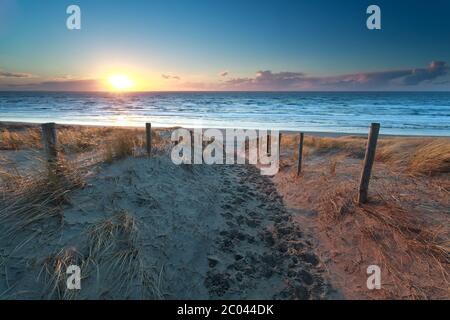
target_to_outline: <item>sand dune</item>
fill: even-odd
[[[5,272],[1,273],[3,298],[16,298],[37,299],[41,298],[114,299],[197,299],[220,298],[226,299],[325,298],[330,292],[317,258],[308,249],[308,241],[302,237],[301,232],[291,226],[290,217],[272,183],[259,175],[259,171],[250,166],[176,166],[164,155],[153,158],[129,158],[112,164],[90,167],[85,187],[71,193],[67,203],[63,207],[59,218],[18,230],[12,239],[2,239],[2,262]],[[72,263],[81,264],[84,278],[82,290],[77,293],[65,291],[62,271],[57,268],[59,264],[67,265]],[[297,257],[303,254],[308,258],[304,261]]]
[[[429,138],[423,140],[391,137],[381,140],[370,189],[371,202],[363,207],[354,203],[364,147],[364,137],[306,137],[304,170],[301,176],[296,175],[296,134],[283,135],[280,172],[273,177],[262,176],[258,168],[250,165],[174,165],[169,157],[168,130],[154,132],[154,154],[150,159],[143,154],[143,132],[138,130],[64,127],[60,139],[63,154],[62,177],[55,181],[48,176],[35,128],[14,128],[0,143],[4,150],[0,151],[1,177],[0,226],[0,299],[231,299],[430,298],[435,299],[448,298],[449,234],[449,211],[448,140]],[[369,291],[366,287],[366,267],[372,264],[383,266],[383,290]],[[80,265],[82,272],[82,291],[67,290],[65,271],[70,264]]]

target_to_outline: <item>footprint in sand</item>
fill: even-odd
[[[283,205],[282,199],[269,179],[260,175],[252,166],[242,166],[235,169],[229,168],[225,171],[230,178],[223,182],[227,185],[221,190],[228,190],[232,194],[224,195],[224,201],[220,206],[224,211],[220,214],[228,221],[223,230],[219,232],[214,245],[213,253],[218,262],[210,263],[210,268],[205,279],[205,283],[211,298],[240,299],[252,298],[265,299],[300,299],[325,298],[329,289],[322,276],[323,271],[319,268],[319,259],[311,252],[311,248],[302,237],[302,233],[290,223],[290,215]],[[240,185],[233,189],[232,184]]]

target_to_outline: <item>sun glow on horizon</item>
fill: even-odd
[[[130,90],[134,87],[135,83],[134,82],[131,78],[126,75],[120,74],[116,74],[118,75],[113,75],[108,77],[108,81],[112,89],[116,91],[126,91]]]

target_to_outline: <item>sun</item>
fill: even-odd
[[[132,89],[134,85],[134,81],[129,77],[125,75],[113,75],[108,77],[108,81],[111,86],[113,90],[120,91],[125,91],[130,90]]]

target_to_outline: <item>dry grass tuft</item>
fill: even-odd
[[[140,137],[134,132],[130,132],[126,131],[121,133],[116,134],[113,138],[112,145],[113,150],[116,158],[121,159],[133,155],[136,148],[143,148],[144,144],[141,137]]]
[[[48,222],[48,218],[59,217],[62,223],[61,206],[69,201],[68,195],[73,190],[82,187],[84,184],[80,171],[68,162],[60,162],[58,176],[48,174],[45,168],[32,175],[22,175],[16,171],[11,172],[0,170],[0,193],[2,197],[0,204],[0,224],[2,231],[2,236],[8,238],[13,238],[18,230],[23,230],[31,227],[35,224]]]
[[[330,175],[332,176],[336,176],[336,171],[338,164],[345,160],[343,155],[335,155],[331,157],[330,156],[329,165]]]
[[[89,257],[103,272],[101,278],[111,286],[108,290],[109,294],[128,298],[135,297],[137,288],[139,298],[161,299],[163,295],[161,291],[162,283],[162,270],[157,271],[146,266],[139,245],[139,229],[136,221],[133,216],[126,212],[122,211],[111,218],[100,222],[90,228],[88,232],[89,246]]]
[[[402,139],[384,139],[377,151],[377,160],[390,164],[393,168],[397,168],[416,175],[435,175],[450,172],[450,139],[446,138],[428,138],[424,139],[410,138]]]
[[[96,224],[91,227],[88,232],[89,246],[89,256],[96,257],[107,254],[112,249],[122,245],[128,246],[131,244],[135,244],[138,238],[138,230],[135,219],[131,215],[126,212],[122,212],[109,219],[107,219]]]
[[[450,250],[448,226],[429,227],[426,223],[417,219],[420,214],[404,208],[402,202],[391,200],[380,194],[370,205],[358,206],[356,202],[356,188],[351,184],[346,182],[335,186],[331,192],[321,197],[319,209],[321,224],[324,229],[340,228],[339,234],[344,235],[343,229],[349,228],[347,242],[364,251],[364,255],[371,261],[377,261],[382,269],[388,271],[389,281],[385,279],[385,284],[381,294],[386,298],[428,299],[432,296],[436,297],[447,298],[450,291]],[[423,275],[427,273],[428,277],[418,277],[425,280],[418,284],[416,274]],[[339,245],[345,247],[344,243]]]
[[[36,148],[38,149],[42,147],[40,132],[37,128],[31,128],[26,130],[16,131],[11,131],[7,129],[3,129],[0,133],[0,150],[17,150],[25,148]]]
[[[342,220],[344,217],[354,209],[354,203],[353,199],[348,194],[354,194],[355,187],[348,183],[343,183],[332,189],[321,197],[319,201],[318,210],[321,213],[319,217],[324,224],[327,225],[332,224],[336,221]]]
[[[42,275],[44,285],[42,293],[42,296],[47,299],[69,300],[77,298],[78,290],[68,290],[67,285],[67,280],[68,276],[66,272],[69,266],[74,265],[79,266],[83,271],[85,264],[83,255],[73,248],[61,250],[54,255],[48,257],[44,262],[41,271],[38,276],[39,281]]]
[[[432,175],[442,173],[450,173],[450,141],[447,139],[438,139],[425,144],[416,150],[408,164],[408,171],[415,173],[421,174]]]
[[[62,147],[65,153],[81,153],[91,151],[97,149],[101,145],[102,141],[112,134],[113,129],[109,128],[70,127],[64,127],[58,129],[58,140]]]
[[[305,145],[313,149],[314,153],[322,154],[332,152],[344,152],[350,156],[357,158],[363,158],[365,153],[365,149],[366,139],[361,136],[349,136],[333,138],[326,137],[322,137],[306,136],[304,141]]]
[[[87,241],[80,251],[74,248],[64,249],[59,251],[45,259],[38,277],[43,284],[42,296],[48,299],[65,299],[96,298],[102,297],[112,299],[163,299],[163,293],[161,292],[163,271],[148,267],[145,262],[139,246],[139,230],[137,222],[132,215],[125,211],[121,211],[110,218],[100,221],[90,226],[86,231],[86,237]],[[72,265],[79,266],[82,272],[82,291],[67,290],[67,268]]]
[[[105,162],[110,163],[116,160],[124,159],[129,156],[133,156],[142,154],[145,143],[143,131],[137,130],[115,129],[112,135],[105,143],[104,152],[104,158]]]

